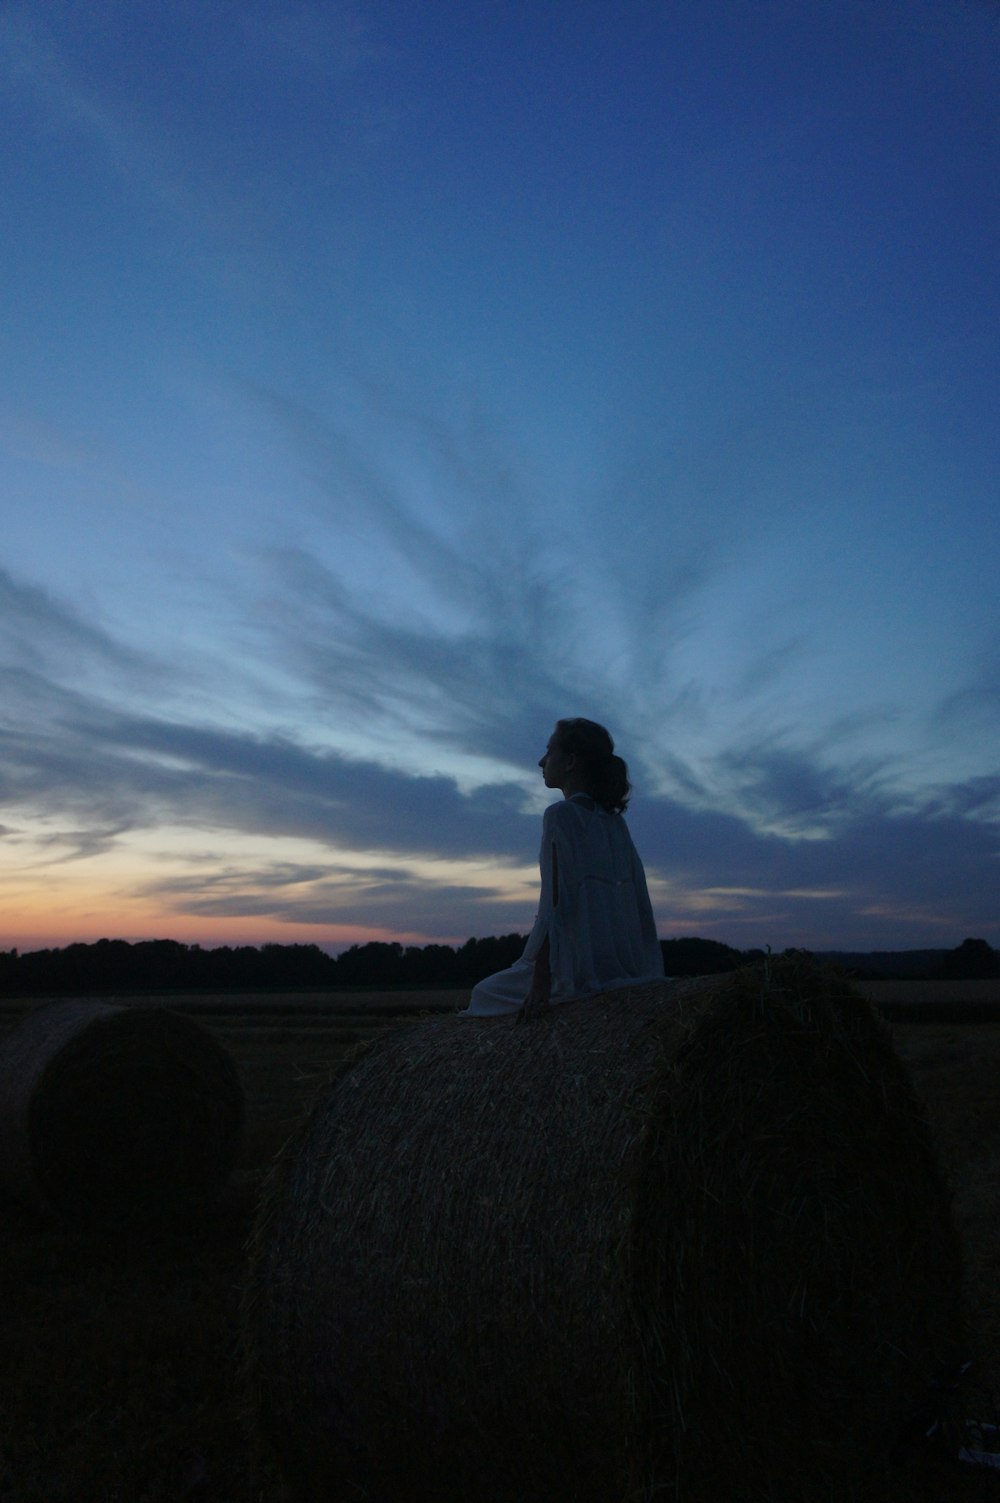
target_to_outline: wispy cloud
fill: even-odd
[[[982,732],[995,734],[1000,720],[1000,653],[993,642],[990,651],[983,653],[969,665],[970,670],[962,683],[943,699],[938,707],[935,719],[936,726],[946,734],[973,727]]]
[[[536,503],[510,468],[498,461],[485,466],[440,427],[407,411],[398,442],[403,478],[372,458],[375,448],[364,443],[363,431],[400,418],[385,393],[359,420],[361,433],[277,395],[252,392],[279,425],[292,455],[315,488],[313,546],[275,547],[259,555],[265,574],[258,646],[278,656],[312,688],[319,703],[342,706],[351,715],[394,719],[405,728],[474,756],[524,763],[566,704],[597,713],[603,671],[581,651],[581,625],[574,568],[535,517]]]
[[[485,873],[476,881],[450,881],[425,868],[361,866],[340,858],[323,867],[285,863],[269,868],[251,868],[202,874],[192,871],[144,885],[142,895],[184,916],[227,918],[264,917],[280,925],[351,926],[358,928],[463,938],[471,934],[525,928],[529,921],[531,895],[516,899],[508,886],[489,880]]]
[[[57,15],[37,6],[15,3],[6,6],[0,18],[0,38],[7,82],[33,104],[48,128],[70,133],[100,153],[108,165],[133,188],[153,194],[174,207],[183,196],[179,180],[170,169],[165,152],[134,118],[128,119],[85,74],[62,43],[62,29]]]
[[[295,93],[310,83],[318,100],[328,100],[331,82],[342,99],[347,84],[378,56],[362,18],[350,6],[252,4],[208,15],[201,7],[175,6],[168,38],[155,5],[136,4],[137,15],[123,28],[117,7],[87,7],[72,13],[57,3],[14,1],[0,9],[0,76],[42,140],[53,137],[74,143],[84,173],[119,200],[114,211],[122,235],[134,237],[136,260],[147,260],[151,234],[160,254],[169,249],[170,279],[160,284],[160,299],[176,299],[178,272],[245,305],[284,295],[266,248],[287,217],[292,192],[288,180],[301,170],[287,145],[283,173],[246,148],[247,133],[261,115],[277,126]],[[345,163],[363,158],[391,134],[396,115],[389,102],[375,106],[353,89],[336,138]],[[162,46],[181,48],[185,58],[185,84],[179,94],[161,86],[161,75],[170,80],[172,58],[158,55]],[[221,128],[215,112],[220,90],[227,89],[234,104],[249,101],[236,129],[232,119]],[[116,59],[113,71],[94,61],[103,55]],[[221,28],[218,47],[210,33],[214,24]]]
[[[324,83],[339,82],[386,58],[387,47],[375,40],[365,11],[360,6],[327,0],[322,5],[300,0],[291,5],[259,1],[239,7],[235,30],[246,44],[238,53],[242,67],[263,72],[277,67],[294,79]]]
[[[16,675],[48,671],[54,675],[70,677],[79,672],[82,666],[100,666],[107,671],[124,672],[135,678],[150,673],[153,663],[91,621],[85,620],[78,610],[39,586],[18,579],[0,566],[0,663]],[[12,684],[12,690],[20,695],[32,695],[32,683],[28,676]],[[36,697],[42,687],[39,681],[34,687]]]

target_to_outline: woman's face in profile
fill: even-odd
[[[538,764],[542,770],[545,787],[561,790],[565,780],[575,761],[574,757],[565,753],[559,748],[555,734],[549,738],[545,753]]]

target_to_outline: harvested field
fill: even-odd
[[[247,1134],[232,1185],[213,1216],[150,1239],[101,1230],[54,1232],[11,1201],[0,1204],[0,1499],[14,1503],[293,1503],[276,1474],[256,1456],[236,1381],[238,1296],[244,1269],[244,1249],[263,1169],[355,1042],[427,1012],[463,1005],[463,993],[398,993],[299,997],[168,997],[155,1000],[197,1015],[231,1051],[240,1071],[247,1102]],[[956,1198],[956,1213],[965,1248],[967,1305],[975,1367],[963,1386],[968,1415],[994,1421],[1000,1401],[1000,1171],[1000,1024],[906,1024],[894,1029],[898,1048],[910,1065]],[[1000,1473],[929,1458],[922,1489],[888,1497],[884,1503],[1000,1503]],[[2,1005],[10,1020],[25,1008],[8,1002]]]
[[[890,980],[857,982],[857,990],[869,999],[889,1017],[898,1021],[931,1022],[1000,1022],[1000,979],[981,980],[928,981],[920,982]]]
[[[916,981],[894,980],[858,981],[855,988],[879,1006],[908,1005],[928,1005],[961,1007],[989,1002],[1000,1005],[1000,979],[936,980]]]

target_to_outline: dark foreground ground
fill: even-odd
[[[458,1005],[458,994],[306,999],[170,999],[196,1010],[232,1052],[242,1072],[250,1111],[245,1151],[230,1191],[212,1217],[139,1236],[125,1231],[55,1232],[7,1202],[0,1203],[0,1503],[291,1503],[267,1460],[258,1456],[237,1381],[237,1316],[246,1240],[261,1174],[310,1100],[356,1039],[430,1007]],[[974,1363],[962,1398],[971,1417],[1000,1422],[1000,1023],[906,1025],[897,1028],[897,1044],[912,1066],[952,1186],[966,1251],[966,1295]],[[953,1500],[1000,1500],[1000,1470],[960,1466],[929,1451],[916,1472],[903,1478],[891,1503],[949,1503]]]

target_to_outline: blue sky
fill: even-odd
[[[1000,7],[984,0],[786,0],[655,5],[182,3],[30,3],[0,8],[4,315],[0,323],[0,944],[29,948],[109,935],[201,941],[457,940],[531,925],[542,790],[535,764],[557,715],[587,714],[608,724],[634,776],[633,830],[648,868],[661,935],[704,933],[737,945],[898,948],[1000,938],[997,910],[1000,798],[998,195]]]

